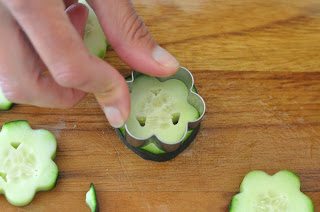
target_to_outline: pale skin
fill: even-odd
[[[6,97],[14,103],[27,104],[43,107],[70,108],[77,103],[88,93],[94,93],[110,124],[114,127],[121,127],[129,116],[130,106],[129,92],[125,81],[118,71],[106,62],[94,56],[90,55],[83,43],[82,38],[88,12],[87,7],[72,0],[0,0],[0,85]],[[134,69],[153,76],[167,76],[175,73],[179,66],[178,61],[169,53],[156,43],[135,11],[132,4],[129,0],[92,0],[88,2],[96,13],[108,40],[121,59]],[[47,69],[50,74],[43,74]]]

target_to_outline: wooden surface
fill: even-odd
[[[312,198],[318,212],[320,208],[320,2],[316,0],[241,0],[217,1],[203,0],[135,0],[135,5],[156,39],[165,47],[175,54],[183,66],[187,67],[193,72],[199,92],[207,102],[207,112],[200,132],[195,143],[174,160],[164,163],[147,162],[141,159],[123,145],[109,126],[93,97],[89,96],[76,107],[68,110],[43,109],[22,105],[18,105],[8,112],[2,112],[0,118],[1,122],[16,119],[28,119],[34,128],[45,128],[54,132],[58,140],[58,150],[56,160],[60,170],[60,176],[56,187],[53,191],[40,193],[29,206],[18,209],[9,205],[4,198],[0,196],[0,211],[88,211],[84,199],[90,182],[95,182],[102,211],[184,211],[226,211],[231,198],[235,194],[244,175],[251,170],[258,169],[266,171],[271,174],[283,169],[289,169],[299,174],[302,182],[302,190]],[[129,73],[129,68],[119,61],[113,52],[108,52],[107,60],[124,73]]]

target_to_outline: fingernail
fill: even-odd
[[[124,121],[122,117],[121,113],[117,108],[113,107],[109,106],[111,107],[105,107],[103,110],[111,126],[115,128],[119,128],[123,126],[124,125]]]
[[[180,63],[176,60],[174,56],[173,56],[167,51],[161,47],[160,46],[156,46],[153,51],[152,54],[153,58],[160,64],[165,67],[170,68],[178,68],[179,64]]]

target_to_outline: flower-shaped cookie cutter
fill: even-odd
[[[188,103],[192,105],[199,113],[199,117],[195,120],[187,123],[186,129],[181,139],[173,144],[169,144],[165,142],[160,140],[155,134],[147,138],[140,138],[136,136],[131,132],[129,130],[126,124],[124,126],[125,131],[118,129],[116,130],[122,141],[132,150],[140,156],[145,159],[159,161],[165,161],[171,159],[177,155],[181,152],[193,141],[197,134],[199,129],[205,113],[206,107],[205,103],[202,97],[198,94],[196,89],[194,85],[194,78],[192,74],[188,69],[184,67],[180,67],[178,71],[175,74],[168,77],[156,77],[161,82],[163,82],[172,79],[176,79],[181,81],[185,84],[189,91],[187,99]],[[157,145],[160,149],[164,150],[164,153],[160,154],[155,154],[139,149],[141,147],[149,143],[152,142]],[[138,72],[133,71],[130,78],[127,82],[130,91],[131,91],[134,80],[142,74]]]

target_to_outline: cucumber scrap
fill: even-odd
[[[189,91],[185,84],[181,81],[176,79],[172,79],[162,82],[161,82],[156,78],[143,75],[134,80],[131,90],[131,112],[128,120],[126,123],[128,130],[133,135],[141,139],[146,139],[154,135],[162,142],[168,144],[175,144],[181,141],[188,127],[188,123],[196,120],[199,116],[198,110],[188,103],[187,99]]]
[[[9,110],[12,106],[12,102],[9,101],[4,95],[2,91],[2,89],[0,89],[0,110]]]
[[[230,208],[230,212],[313,212],[314,210],[313,204],[310,198],[300,191],[300,181],[298,176],[291,172],[286,170],[283,170],[271,176],[262,171],[253,171],[247,174],[241,184],[240,189],[240,193],[233,197]]]
[[[6,198],[12,205],[19,206],[23,206],[29,204],[34,197],[37,191],[46,191],[52,189],[55,185],[58,174],[58,169],[53,160],[55,156],[57,144],[54,135],[47,130],[41,129],[33,130],[30,126],[27,121],[20,121],[5,122],[0,133],[0,194],[4,194]]]
[[[91,54],[104,59],[108,45],[105,35],[102,29],[97,17],[95,13],[88,3],[84,0],[79,0],[79,3],[81,3],[87,6],[89,11],[87,22],[85,28],[84,38],[84,42],[87,48]]]
[[[98,205],[96,193],[95,188],[93,183],[90,184],[90,188],[89,190],[86,194],[86,203],[90,209],[91,211],[92,212],[96,212],[100,211],[98,209]]]

